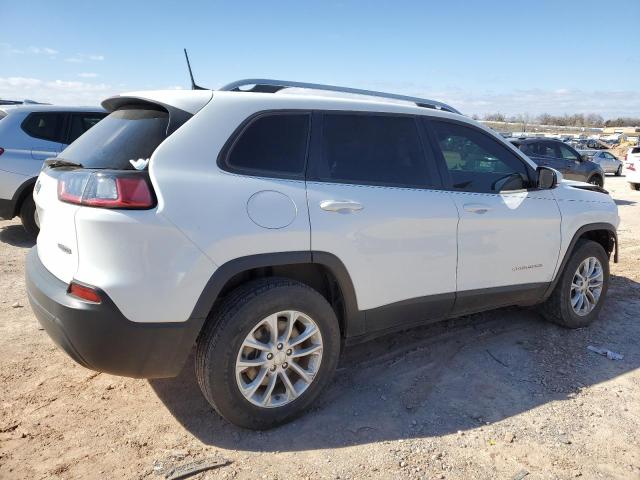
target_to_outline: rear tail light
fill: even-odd
[[[627,169],[631,171],[636,171],[636,170],[634,162],[629,162],[631,163],[627,163]]]
[[[58,199],[64,202],[86,206],[115,209],[147,209],[155,207],[155,198],[147,174],[143,172],[100,172],[73,171],[63,173],[58,179]]]
[[[626,161],[628,157],[628,154],[625,154],[624,159]]]
[[[2,149],[0,146],[0,154],[1,156],[4,152],[5,151],[3,147]]]
[[[83,300],[95,303],[101,303],[101,298],[99,294],[95,288],[88,286],[79,284],[75,282],[70,282],[67,292],[70,295]]]

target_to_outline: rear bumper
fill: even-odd
[[[26,281],[28,297],[36,317],[53,341],[78,363],[92,370],[118,375],[139,378],[156,378],[176,376],[182,368],[193,346],[205,319],[191,319],[185,322],[161,323],[142,323],[128,321],[104,291],[100,293],[103,301],[98,304],[83,301],[67,295],[67,285],[49,272],[42,264],[35,246],[26,257]]]

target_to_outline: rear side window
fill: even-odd
[[[407,116],[325,113],[323,119],[321,138],[321,153],[310,169],[309,178],[316,180],[344,183],[406,187],[424,187],[432,185],[430,178],[415,119]]]
[[[167,128],[169,120],[169,114],[163,110],[154,109],[148,106],[133,106],[119,109],[111,113],[64,150],[60,155],[62,159],[79,163],[86,168],[127,170],[134,168],[130,161],[141,159],[148,160],[154,151],[167,136]]]
[[[106,114],[94,113],[83,113],[77,114],[75,113],[71,115],[71,120],[69,132],[69,137],[66,143],[71,143],[73,142],[84,133],[94,126],[107,115]]]
[[[31,114],[23,121],[22,126],[23,131],[33,138],[57,142],[64,143],[64,137],[63,126],[65,114],[52,112],[37,112]]]
[[[259,116],[249,123],[242,131],[231,147],[225,161],[227,169],[240,173],[294,177],[303,176],[305,165],[310,123],[310,115],[306,113],[274,113]]]
[[[534,156],[554,158],[559,156],[556,150],[554,145],[547,142],[534,142],[530,143],[524,144],[520,148],[525,154]]]
[[[452,187],[456,190],[483,193],[498,193],[509,179],[507,190],[516,190],[528,187],[528,171],[523,161],[492,137],[474,128],[454,123],[434,120],[431,123],[451,180]]]

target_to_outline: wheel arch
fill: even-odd
[[[601,244],[609,257],[613,256],[614,263],[618,263],[618,241],[617,232],[615,226],[609,223],[592,223],[581,227],[575,232],[552,282],[550,284],[544,296],[545,299],[549,297],[553,291],[563,272],[577,244],[581,240],[591,240]]]
[[[325,252],[303,252],[283,252],[252,255],[235,259],[220,266],[213,274],[203,290],[192,313],[191,318],[207,319],[218,302],[222,301],[227,293],[246,282],[258,278],[283,277],[298,281],[311,287],[325,297],[334,310],[339,321],[341,334],[344,338],[364,333],[364,315],[358,310],[355,292],[352,281],[345,266],[336,255]]]
[[[34,177],[27,180],[20,185],[14,194],[11,203],[12,203],[11,208],[10,214],[12,215],[11,219],[19,214],[22,203],[29,194],[32,194],[35,184],[37,180],[37,177]]]

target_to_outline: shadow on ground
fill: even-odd
[[[14,246],[26,248],[31,248],[36,244],[35,239],[28,235],[21,224],[12,224],[0,227],[0,242],[2,242]]]
[[[621,206],[633,205],[637,203],[636,201],[617,199],[613,200],[615,201],[616,205]]]
[[[609,295],[599,320],[587,329],[567,330],[548,323],[532,310],[516,308],[504,309],[423,327],[385,337],[345,349],[334,383],[304,416],[285,426],[265,432],[253,432],[237,428],[222,420],[201,396],[193,371],[193,358],[177,378],[150,381],[152,388],[178,421],[192,434],[206,444],[252,451],[294,451],[345,446],[404,438],[439,436],[477,427],[487,422],[496,422],[552,401],[561,401],[584,387],[606,381],[640,366],[640,323],[636,319],[640,304],[640,284],[623,277],[612,277]],[[623,361],[612,361],[586,350],[588,345],[602,346],[626,355]]]

